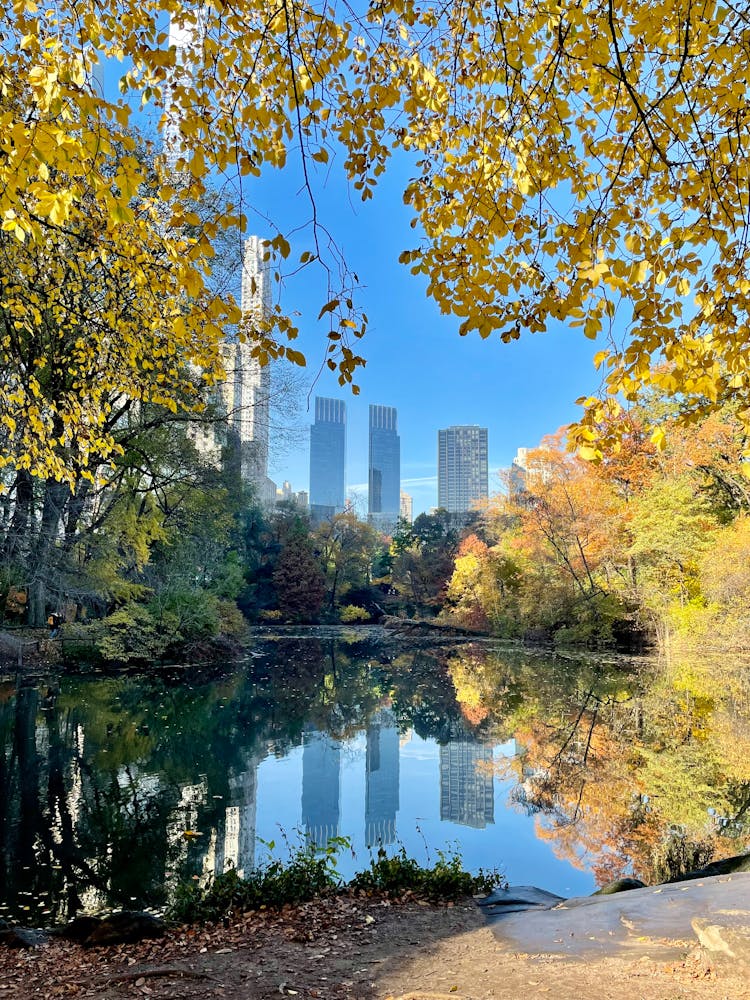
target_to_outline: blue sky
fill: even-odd
[[[319,222],[328,229],[362,286],[357,302],[369,317],[369,331],[357,347],[368,363],[357,375],[360,396],[337,384],[336,376],[323,367],[326,328],[316,317],[327,298],[323,272],[311,267],[279,288],[279,301],[286,312],[296,314],[301,333],[297,347],[307,355],[308,364],[301,374],[300,411],[293,419],[276,417],[283,434],[271,446],[269,475],[279,484],[288,479],[295,490],[309,489],[309,429],[316,394],[343,398],[347,405],[347,490],[359,513],[367,512],[368,404],[394,405],[398,411],[402,488],[414,498],[414,515],[437,505],[437,430],[455,424],[477,424],[488,427],[490,493],[499,489],[498,471],[509,466],[519,446],[530,447],[580,414],[573,400],[596,391],[600,380],[591,361],[600,345],[586,340],[580,330],[552,324],[546,334],[527,335],[508,345],[493,337],[483,342],[476,334],[459,337],[457,318],[443,315],[425,292],[427,282],[397,262],[400,252],[418,244],[419,231],[410,228],[411,212],[403,205],[402,194],[411,172],[406,153],[391,160],[372,200],[364,204],[341,176],[342,155],[333,153],[330,163],[321,167],[308,160]],[[281,230],[292,246],[292,259],[313,248],[310,229],[304,226],[312,213],[294,149],[289,152],[288,166],[242,182],[241,199],[249,218],[248,233],[270,238]],[[153,135],[156,131],[155,115],[139,116]],[[298,433],[286,432],[294,424]]]
[[[285,310],[299,313],[301,347],[309,357],[304,379],[311,392],[309,410],[303,399],[302,425],[311,423],[315,394],[343,398],[348,406],[347,483],[350,496],[367,506],[368,404],[372,402],[397,407],[399,422],[402,488],[414,497],[414,515],[437,504],[437,429],[454,424],[477,424],[488,427],[490,491],[498,489],[497,471],[509,466],[519,446],[536,446],[542,437],[579,416],[574,400],[597,389],[600,380],[590,360],[601,346],[586,340],[579,330],[569,330],[560,324],[545,334],[528,335],[511,344],[472,335],[459,337],[457,318],[443,315],[425,293],[426,282],[397,262],[400,251],[415,246],[419,234],[409,226],[410,215],[400,197],[408,174],[408,163],[394,163],[371,202],[364,204],[337,179],[335,162],[315,193],[320,218],[333,234],[363,286],[360,301],[369,319],[369,331],[359,346],[368,366],[359,373],[360,396],[338,386],[335,375],[326,370],[312,385],[323,357],[325,327],[315,319],[326,297],[322,274],[313,272],[284,284],[279,297]],[[286,170],[252,183],[245,193],[261,213],[251,219],[249,230],[263,236],[274,235],[261,217],[267,215],[283,228],[297,255],[312,245],[308,231],[289,232],[310,214],[306,195],[295,190],[294,163]],[[295,489],[307,489],[309,474],[307,440],[272,452],[270,474],[278,483],[288,479]]]
[[[367,512],[368,404],[375,403],[397,407],[401,443],[401,487],[414,498],[414,515],[437,505],[437,430],[453,424],[477,424],[488,427],[490,493],[499,489],[498,471],[509,466],[519,446],[530,447],[579,415],[574,399],[597,391],[600,380],[591,360],[601,346],[585,339],[580,330],[551,324],[548,333],[523,336],[518,342],[504,344],[497,338],[459,337],[457,318],[443,315],[425,293],[426,279],[413,276],[397,259],[401,251],[418,245],[419,231],[410,228],[411,212],[403,205],[402,194],[411,172],[406,152],[391,160],[372,200],[364,204],[342,177],[342,154],[333,152],[330,163],[323,166],[308,161],[319,220],[329,231],[363,286],[357,301],[370,320],[367,336],[356,346],[368,363],[358,374],[359,397],[338,385],[334,374],[323,369],[326,326],[316,318],[326,298],[324,274],[312,267],[280,288],[279,300],[285,312],[296,313],[301,333],[298,346],[307,355],[308,365],[301,373],[301,410],[293,420],[278,419],[283,432],[271,446],[269,475],[279,484],[288,479],[295,490],[309,489],[309,429],[316,394],[343,398],[347,405],[347,489],[359,513]],[[242,182],[241,198],[249,218],[248,233],[270,238],[280,230],[291,243],[293,256],[312,249],[311,232],[305,225],[311,214],[309,199],[302,186],[298,155],[290,149],[287,167]],[[152,135],[157,131],[156,114],[147,112],[136,116]],[[106,90],[113,90],[118,73],[106,72]],[[297,434],[285,433],[290,424],[296,425]]]

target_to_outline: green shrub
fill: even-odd
[[[265,609],[259,612],[258,617],[260,621],[268,623],[277,623],[283,621],[284,617],[283,612],[277,609]]]
[[[224,635],[240,638],[244,637],[247,633],[248,627],[247,621],[245,617],[233,601],[221,600],[218,606],[218,612],[220,632]]]
[[[168,913],[170,919],[185,923],[207,920],[220,920],[232,912],[257,909],[263,906],[278,907],[288,903],[299,903],[330,892],[340,887],[341,881],[334,865],[339,844],[338,840],[321,853],[312,845],[300,846],[286,863],[276,860],[255,869],[242,878],[232,869],[216,877],[203,889],[196,883],[180,886]]]
[[[133,602],[125,605],[105,618],[88,626],[91,636],[104,660],[110,662],[128,663],[135,662],[150,662],[161,657],[166,648],[168,639],[163,629],[145,606]]]
[[[170,646],[177,645],[186,642],[194,642],[212,638],[218,634],[220,629],[219,602],[215,595],[201,589],[188,586],[175,586],[153,598],[149,604],[149,610],[164,632]]]
[[[234,870],[218,875],[203,887],[196,881],[180,885],[168,912],[168,917],[177,922],[186,923],[221,920],[232,913],[298,903],[345,888],[336,868],[337,851],[350,844],[345,838],[333,838],[322,852],[309,843],[296,849],[287,862],[273,860],[242,877]],[[490,892],[505,881],[497,870],[481,870],[475,875],[465,871],[459,855],[438,852],[438,861],[433,867],[424,867],[407,856],[403,847],[391,858],[381,847],[367,869],[354,876],[348,887],[357,890],[396,896],[408,892],[433,901],[458,899],[464,896]]]
[[[369,622],[371,618],[370,614],[363,608],[355,605],[346,605],[341,608],[339,614],[340,621],[345,624],[359,622]]]
[[[459,856],[438,851],[438,862],[431,867],[423,867],[407,856],[404,846],[392,857],[381,847],[366,870],[355,875],[350,884],[352,888],[395,895],[408,891],[432,900],[456,899],[464,896],[491,892],[495,886],[502,884],[504,880],[497,870],[486,871],[482,869],[475,875],[465,870]]]

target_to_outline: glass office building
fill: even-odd
[[[400,440],[397,430],[397,410],[393,407],[378,405],[369,405],[369,485],[368,504],[369,520],[378,529],[387,533],[394,529],[400,514]]]
[[[310,512],[314,524],[329,519],[344,510],[345,500],[346,413],[345,401],[324,397],[315,397],[315,422],[310,429]]]
[[[488,497],[488,428],[471,425],[458,425],[438,431],[438,506],[452,513],[468,513],[477,502]]]

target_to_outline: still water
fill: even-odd
[[[345,879],[364,867],[379,844],[429,862],[440,851],[459,852],[467,869],[497,867],[511,883],[532,883],[565,896],[589,893],[601,882],[630,871],[648,876],[667,837],[678,834],[726,854],[739,852],[748,841],[744,821],[750,794],[750,758],[736,742],[748,727],[746,682],[740,679],[722,693],[714,676],[697,669],[601,662],[462,643],[406,650],[373,629],[260,634],[241,662],[128,676],[67,676],[54,691],[44,682],[0,687],[0,915],[46,924],[102,905],[163,906],[180,878],[207,878],[232,866],[243,872],[306,841],[324,845],[331,836],[348,839],[336,865]]]

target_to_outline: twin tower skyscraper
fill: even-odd
[[[344,401],[326,397],[315,397],[315,419],[310,432],[310,512],[314,523],[329,519],[344,510],[346,502],[346,407]],[[369,405],[368,519],[378,530],[389,532],[395,527],[400,511],[400,441],[397,424],[397,411],[393,406]]]

